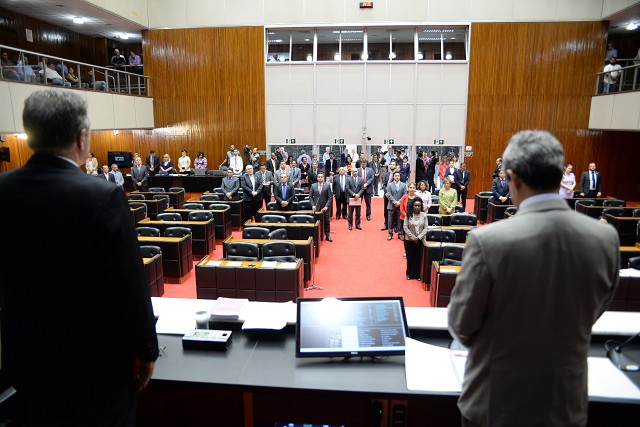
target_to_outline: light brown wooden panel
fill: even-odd
[[[557,136],[565,147],[567,162],[572,163],[577,176],[586,169],[590,161],[595,161],[603,176],[604,192],[631,200],[638,200],[638,179],[631,176],[632,164],[637,156],[640,140],[637,133],[588,131],[588,124],[591,98],[595,85],[595,74],[602,66],[602,58],[606,42],[606,24],[599,22],[571,22],[567,23],[507,23],[473,24],[472,28],[466,145],[473,146],[474,156],[465,160],[473,174],[471,193],[489,189],[496,158],[500,157],[511,135],[523,129],[545,129]]]

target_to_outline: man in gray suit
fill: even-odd
[[[363,196],[365,190],[364,186],[364,182],[358,174],[358,169],[352,169],[352,177],[347,178],[346,186],[346,190],[348,202],[348,229],[352,231],[354,209],[356,214],[355,225],[357,229],[362,230],[361,225],[361,207]],[[352,205],[350,199],[354,199],[361,204],[356,205]]]
[[[240,189],[240,183],[238,177],[234,175],[233,169],[229,168],[226,170],[227,176],[223,178],[220,189],[221,188],[224,194],[225,200],[240,200],[240,195],[239,191]]]
[[[363,188],[364,188],[363,198],[366,205],[366,217],[367,221],[371,221],[371,199],[373,194],[374,182],[374,174],[373,170],[368,165],[367,161],[363,158],[360,162],[360,166],[358,170],[358,176],[362,178],[364,184]]]
[[[403,225],[400,219],[400,200],[403,195],[407,193],[407,185],[400,180],[401,176],[400,171],[395,171],[393,174],[393,181],[386,186],[385,192],[385,196],[387,200],[387,205],[388,217],[387,221],[388,227],[388,240],[392,240],[393,236],[394,230],[398,232],[398,239],[402,240],[403,234]]]
[[[503,168],[508,175],[511,199],[519,209],[516,216],[475,230],[468,235],[460,272],[450,300],[448,315],[450,333],[469,349],[462,391],[458,404],[465,425],[499,425],[509,426],[534,425],[583,426],[587,424],[587,361],[592,326],[609,305],[618,282],[619,260],[619,240],[614,228],[572,211],[558,193],[563,172],[564,154],[560,142],[546,131],[522,131],[512,137],[503,155]]]
[[[260,170],[256,174],[256,175],[262,184],[263,193],[262,198],[264,201],[265,207],[271,200],[272,195],[273,175],[271,171],[267,169],[265,164],[261,162],[260,166]]]
[[[256,213],[259,209],[261,204],[263,187],[262,180],[253,173],[253,165],[247,165],[245,169],[246,173],[240,178],[242,191],[244,222],[252,220]]]
[[[317,183],[312,184],[310,188],[310,199],[315,211],[319,210],[323,213],[324,229],[327,242],[332,242],[330,235],[330,229],[331,207],[333,203],[332,196],[331,185],[324,182],[324,175],[321,171],[316,174],[317,179]]]
[[[289,181],[294,188],[300,188],[301,172],[301,170],[297,167],[297,163],[294,159],[291,162],[290,168],[287,173],[288,173],[289,177]]]
[[[138,155],[134,160],[134,164],[131,169],[131,175],[133,183],[134,190],[147,191],[148,187],[148,180],[149,174],[146,166],[141,164],[141,159]]]

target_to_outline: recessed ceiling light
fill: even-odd
[[[630,31],[634,30],[638,28],[638,25],[634,23],[630,22],[626,28],[626,30],[630,30]]]
[[[124,40],[127,40],[129,37],[129,35],[123,33],[122,35],[121,33],[119,37]]]
[[[84,18],[80,17],[74,17],[73,19],[73,23],[78,24],[84,24],[85,21]]]

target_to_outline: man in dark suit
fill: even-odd
[[[338,174],[334,177],[333,184],[333,193],[335,197],[336,201],[336,219],[345,218],[347,217],[347,198],[346,185],[347,183],[346,168],[338,168]]]
[[[285,173],[281,173],[279,177],[281,182],[278,184],[274,184],[273,195],[278,206],[278,210],[291,210],[293,201],[296,199],[295,194],[294,188],[288,181],[288,175]]]
[[[337,173],[338,167],[338,163],[334,156],[333,152],[331,152],[329,158],[325,163],[324,171],[325,175],[325,179],[326,178],[328,182],[332,182],[333,178]]]
[[[310,198],[314,211],[320,210],[323,214],[325,237],[325,241],[332,242],[330,235],[330,226],[332,199],[332,194],[331,185],[324,183],[324,174],[320,171],[317,175],[317,183],[311,184],[310,191]]]
[[[266,163],[266,169],[269,171],[273,174],[275,174],[275,173],[279,167],[280,163],[280,159],[279,161],[275,152],[271,153],[271,157]]]
[[[341,153],[340,158],[340,167],[345,167],[347,164],[347,158],[349,155],[348,148],[345,147],[343,153]]]
[[[381,168],[378,155],[374,154],[372,157],[372,160],[370,166],[374,174],[374,178],[372,186],[373,190],[373,195],[378,197]]]
[[[29,425],[48,426],[134,426],[137,391],[145,387],[152,375],[158,349],[148,285],[142,262],[142,256],[124,193],[117,186],[86,174],[79,167],[84,164],[90,149],[90,134],[86,100],[71,91],[36,91],[26,99],[22,120],[34,154],[23,167],[0,175],[0,199],[12,209],[0,209],[0,222],[12,225],[3,231],[3,241],[12,243],[0,245],[0,287],[2,354],[2,371],[11,386],[16,388],[26,411],[26,420]],[[32,250],[33,240],[24,238],[26,228],[36,236],[48,236],[38,241],[38,249],[48,256],[39,257],[36,269],[33,259],[25,255]],[[38,221],[41,204],[53,207],[47,215],[47,221]],[[73,254],[71,274],[68,264],[54,254]],[[37,313],[46,313],[45,319]]]
[[[111,175],[110,172],[109,168],[107,165],[103,165],[102,168],[101,172],[98,176],[98,178],[107,181],[111,182],[115,184],[115,178],[112,173]]]
[[[589,165],[588,171],[584,172],[581,176],[580,183],[580,197],[587,197],[591,198],[596,197],[600,197],[602,194],[601,184],[600,173],[596,171],[596,164],[592,162]]]
[[[364,200],[366,207],[366,217],[367,221],[371,221],[371,199],[373,194],[374,178],[374,174],[372,169],[368,167],[368,162],[364,159],[362,159],[358,170],[358,176],[362,178],[364,185],[364,192],[362,196]]]
[[[426,171],[428,164],[428,159],[425,152],[419,151],[416,159],[415,170],[415,180],[416,184],[423,180],[426,180]]]
[[[505,178],[505,171],[500,170],[497,178],[493,181],[492,186],[492,191],[493,195],[489,200],[495,204],[509,204],[510,191],[509,186]]]
[[[393,160],[389,163],[388,170],[384,175],[382,184],[383,202],[384,225],[381,231],[389,230],[388,223],[388,212],[387,205],[388,205],[386,197],[386,191],[387,185],[393,181],[394,172],[396,169],[396,162],[397,161]]]
[[[452,183],[456,180],[454,180],[455,171],[457,170],[454,165],[454,161],[450,159],[448,167],[445,170],[444,176],[447,177],[449,177]]]
[[[155,150],[151,149],[149,155],[146,156],[146,165],[150,175],[155,175],[157,172],[160,165],[160,158],[159,156],[155,154]]]
[[[437,152],[433,150],[431,152],[431,156],[429,159],[427,168],[426,172],[429,191],[433,194],[436,189],[435,181],[434,181],[436,165],[437,165],[439,161]]]
[[[349,206],[348,207],[348,229],[352,231],[354,209],[356,214],[355,225],[357,229],[362,230],[361,225],[361,207],[363,195],[365,191],[364,186],[364,181],[358,173],[358,169],[354,169],[352,172],[352,176],[347,179],[346,188],[347,198]],[[352,204],[350,199],[354,199],[357,205]]]
[[[222,180],[220,189],[223,191],[225,201],[226,200],[240,200],[240,183],[238,177],[234,175],[233,169],[229,168],[226,170],[227,176]]]
[[[466,170],[466,163],[461,163],[460,168],[454,172],[454,181],[453,186],[457,192],[464,211],[466,211],[466,202],[468,191],[468,185],[470,181],[470,172]]]
[[[262,197],[263,184],[261,179],[254,174],[253,167],[252,165],[247,165],[245,169],[246,173],[240,178],[241,182],[243,206],[244,208],[244,222],[252,219],[260,208]]]
[[[312,161],[311,167],[308,172],[307,177],[310,186],[316,183],[317,182],[317,177],[318,173],[321,173],[321,170],[318,169],[318,162],[316,161]]]
[[[502,168],[502,158],[497,158],[496,161],[496,166],[492,175],[492,176],[494,179],[498,178],[499,173]]]
[[[148,187],[148,180],[149,174],[146,166],[141,164],[141,159],[138,155],[134,159],[134,164],[131,169],[131,175],[133,183],[134,190],[147,191]]]

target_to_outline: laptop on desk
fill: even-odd
[[[205,176],[207,171],[205,170],[207,169],[193,169],[194,172],[196,176]]]

